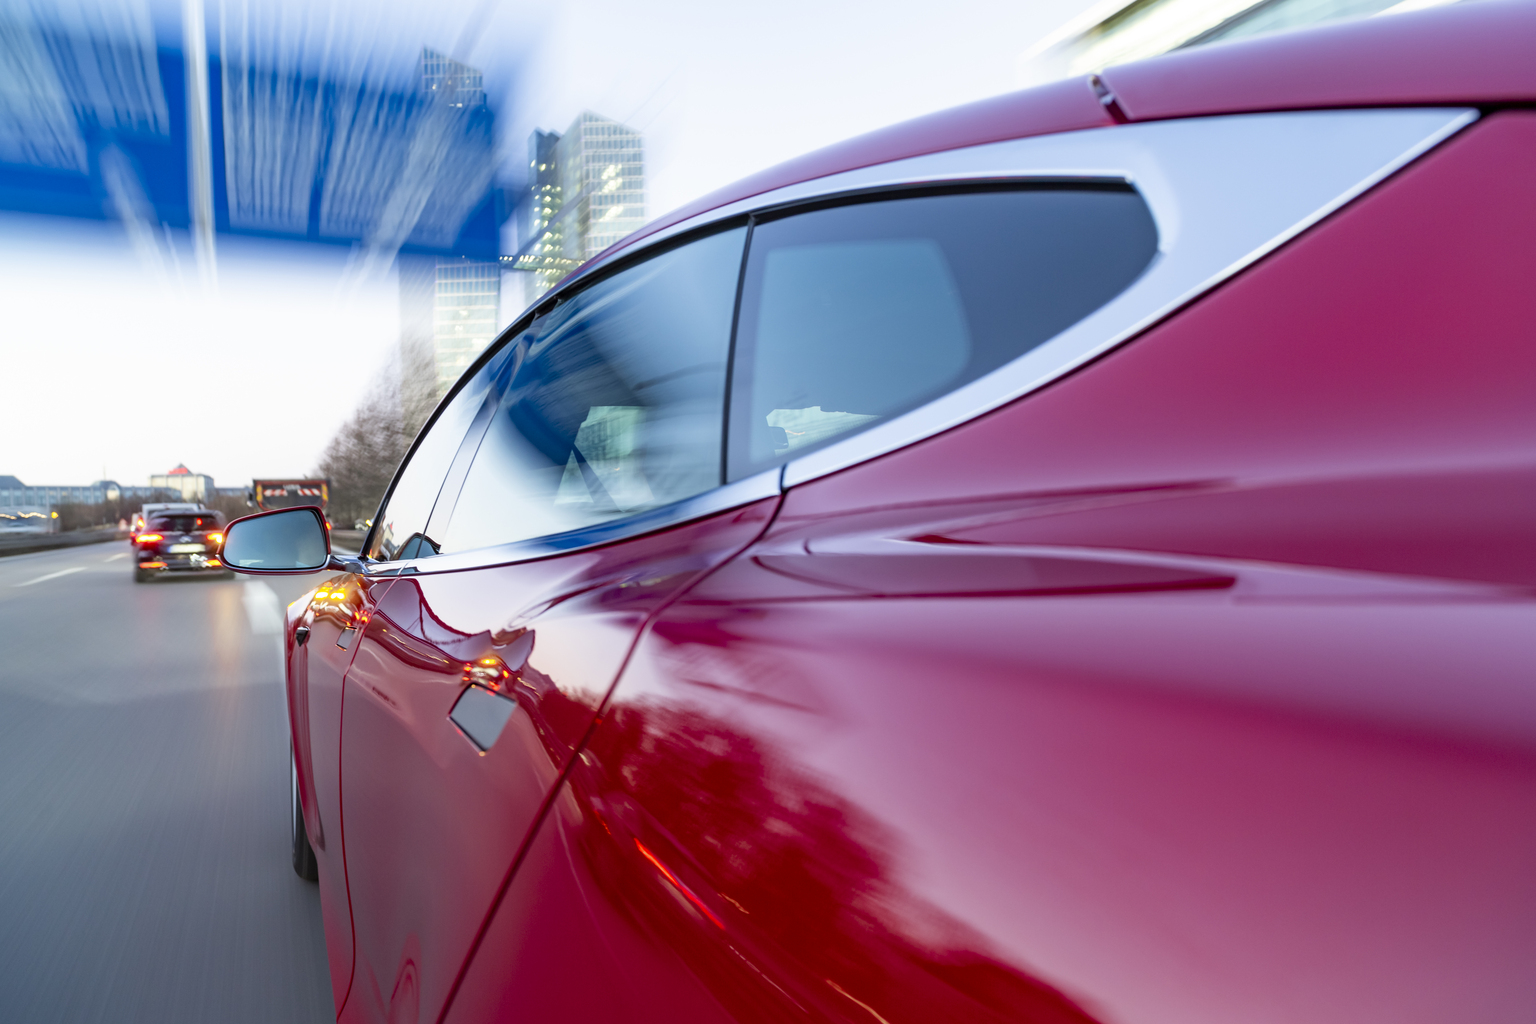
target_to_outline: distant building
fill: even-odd
[[[401,256],[399,260],[403,365],[413,375],[426,374],[432,380],[436,398],[441,398],[475,358],[487,347],[497,334],[501,271],[495,262],[451,258]]]
[[[13,475],[0,475],[0,506],[8,507],[19,506],[49,508],[63,504],[84,504],[91,505],[126,499],[146,499],[158,493],[154,487],[127,487],[110,480],[103,480],[87,485],[45,486],[27,486]]]
[[[504,258],[517,270],[530,271],[535,286],[529,299],[548,290],[579,265],[580,260],[566,253],[564,237],[566,218],[562,215],[563,195],[559,157],[560,133],[535,130],[529,140],[530,176],[530,193],[522,208],[525,212],[519,237],[524,240],[523,251],[516,256]]]
[[[1238,39],[1340,19],[1392,13],[1441,5],[1455,0],[1104,0],[1041,41],[1023,56],[1024,85],[1103,70],[1107,67],[1207,43]]]
[[[401,255],[398,259],[402,355],[403,391],[412,393],[406,405],[431,407],[497,335],[501,274],[498,262],[463,258]],[[440,107],[478,109],[485,105],[481,71],[424,47],[418,67],[418,90],[433,95]]]
[[[516,256],[502,258],[517,270],[531,272],[536,283],[535,294],[542,294],[577,267],[639,228],[645,222],[645,186],[643,141],[641,132],[588,110],[577,117],[565,134],[536,131],[529,141],[531,190],[522,249]]]
[[[433,94],[440,101],[454,107],[469,109],[484,106],[483,76],[480,70],[457,61],[437,51],[424,47],[418,62],[418,84],[421,91]]]
[[[583,263],[642,226],[645,220],[643,144],[640,132],[589,111],[581,114],[560,140],[558,159],[566,205],[575,204],[573,251]]]
[[[204,501],[216,491],[213,478],[205,474],[192,473],[183,463],[164,474],[150,475],[150,490],[165,492],[175,492],[184,502]]]

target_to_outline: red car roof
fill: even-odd
[[[1227,44],[1185,50],[1106,70],[1102,76],[1131,120],[1142,120],[1266,110],[1395,105],[1509,103],[1536,100],[1536,3],[1486,0],[1407,14],[1363,19]]]
[[[1177,52],[1109,69],[1101,75],[1128,121],[1270,110],[1393,105],[1510,103],[1536,100],[1536,2],[1481,1],[1430,10],[1347,22]],[[698,214],[788,185],[901,158],[1005,140],[1114,124],[1084,76],[953,108],[874,131],[771,167],[668,213],[608,249],[588,266],[646,237]]]

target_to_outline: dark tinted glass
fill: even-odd
[[[819,209],[760,224],[753,233],[742,297],[731,402],[729,476],[736,480],[916,406],[988,373],[1048,340],[1114,297],[1140,274],[1157,251],[1156,230],[1146,203],[1131,189],[1114,187],[1033,188],[905,197]]]
[[[493,357],[458,391],[428,428],[400,475],[377,521],[367,556],[378,561],[394,561],[427,556],[436,553],[436,545],[428,535],[428,524],[444,481],[472,423],[484,404],[498,374],[504,373],[510,350],[504,348]]]
[[[156,531],[190,533],[218,530],[222,525],[222,521],[216,514],[153,517],[148,528]]]
[[[677,501],[720,485],[724,387],[730,331],[745,236],[745,228],[722,232],[655,256],[575,293],[524,331],[516,341],[515,369],[471,465],[440,546],[444,552],[465,550],[568,531]]]

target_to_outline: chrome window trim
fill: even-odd
[[[364,570],[372,576],[416,575],[464,570],[525,562],[578,551],[633,538],[745,506],[781,494],[783,467],[779,466],[674,503],[572,531],[494,546],[406,561],[369,563]]]
[[[924,405],[784,464],[667,506],[571,532],[425,559],[369,565],[369,574],[385,575],[453,571],[533,560],[627,539],[742,506],[938,434],[1028,394],[1117,347],[1269,253],[1477,120],[1478,110],[1455,106],[1280,112],[1180,119],[1081,130],[950,150],[847,171],[775,189],[689,218],[616,253],[612,263],[644,257],[650,249],[722,221],[771,212],[777,215],[798,204],[928,184],[976,182],[1126,182],[1147,201],[1159,233],[1159,252],[1139,278],[1116,298],[1060,334],[1003,366]],[[590,281],[583,273],[539,299],[530,310]]]
[[[1146,199],[1159,231],[1159,253],[1137,281],[1103,307],[1019,358],[920,407],[785,463],[785,488],[822,477],[945,431],[1038,389],[1119,346],[1266,255],[1477,119],[1475,109],[1379,109],[1249,114],[1125,125],[988,145],[836,176],[847,179],[877,173],[891,176],[883,184],[986,177],[1124,178]],[[845,180],[840,188],[877,183]]]

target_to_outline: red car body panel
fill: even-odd
[[[1536,198],[1516,169],[1536,161],[1536,115],[1499,113],[1145,337],[1048,389],[941,436],[790,491],[769,534],[661,614],[648,631],[493,922],[448,1019],[1207,1021],[1523,1021],[1536,1001],[1536,874],[1536,600],[1536,402],[1536,293],[1521,283],[1536,254]]]
[[[530,828],[585,735],[647,618],[696,578],[740,550],[764,529],[777,502],[768,501],[623,544],[491,569],[401,578],[378,602],[347,676],[341,755],[348,879],[359,954],[345,1019],[363,1021],[432,1020],[439,1014]],[[516,700],[518,708],[491,749],[483,753],[449,718],[455,703],[470,679]]]
[[[303,707],[307,712],[292,717],[301,796],[305,793],[305,771],[314,801],[304,806],[304,819],[316,857],[320,899],[335,1002],[338,1014],[346,1004],[353,974],[354,934],[344,855],[344,826],[341,781],[340,742],[342,734],[345,675],[358,648],[357,633],[366,627],[378,599],[390,589],[393,579],[372,579],[350,574],[330,580],[303,607],[292,622],[311,629],[303,648],[304,672],[290,672],[288,680],[290,709]],[[308,759],[299,754],[303,727],[308,729]],[[294,649],[291,629],[288,644]]]
[[[518,564],[349,585],[345,606],[303,614],[314,633],[288,680],[307,826],[313,828],[338,1012],[355,1021],[629,1020],[1167,1022],[1528,1020],[1536,995],[1536,518],[1536,189],[1536,112],[1498,110],[1136,339],[1045,388],[958,427],[739,510],[638,539]],[[1536,8],[1488,2],[1183,53],[1105,73],[1121,113],[1134,120],[1297,108],[1536,102]],[[592,264],[698,213],[820,175],[986,142],[1115,123],[1082,78],[891,128],[770,170],[653,223]],[[492,752],[481,755],[447,718],[473,664],[498,656],[519,709]],[[335,646],[346,626],[367,626],[352,652]],[[532,635],[527,664],[502,656]]]

